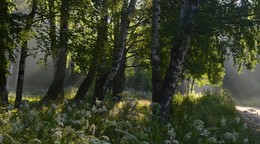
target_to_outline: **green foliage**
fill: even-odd
[[[238,114],[234,106],[234,104],[229,94],[225,91],[221,91],[218,93],[214,92],[214,93],[207,92],[204,94],[192,94],[184,96],[180,95],[177,95],[173,103],[173,117],[175,126],[175,130],[177,134],[177,139],[181,139],[182,142],[186,143],[248,143],[244,142],[249,140],[248,144],[249,143],[255,143],[257,138],[251,136],[247,127],[243,122],[241,118]]]
[[[259,10],[259,2],[245,0],[240,2],[236,1],[220,1],[214,0],[209,2],[207,1],[201,2],[199,13],[194,22],[195,26],[190,42],[190,48],[182,75],[180,80],[193,78],[197,81],[205,80],[209,83],[215,85],[221,85],[224,75],[224,62],[228,59],[232,59],[240,72],[244,66],[249,69],[253,69],[258,62],[259,46],[259,11],[256,11],[257,7]],[[168,67],[171,49],[178,45],[180,29],[178,29],[179,25],[179,10],[180,4],[172,1],[162,1],[161,30],[160,35],[161,55],[162,59],[161,63],[162,67],[162,72],[164,75]]]
[[[62,103],[58,105],[54,104],[40,109],[33,109],[28,102],[24,102],[19,110],[7,111],[2,111],[0,115],[0,142],[13,143],[29,143],[33,144],[48,143],[95,143],[107,144],[111,143],[132,144],[165,143],[188,143],[192,144],[203,143],[207,144],[216,143],[228,143],[232,144],[257,143],[260,135],[251,133],[236,111],[233,103],[228,93],[224,91],[217,93],[213,93],[207,92],[203,94],[176,95],[173,102],[172,117],[171,121],[167,124],[163,119],[157,115],[153,114],[150,105],[150,100],[145,99],[150,94],[133,91],[123,93],[121,102],[116,103],[111,99],[106,102],[107,108],[98,101],[96,106],[93,107],[81,100],[78,104],[70,103],[66,100]]]
[[[127,79],[126,86],[129,88],[136,89],[134,90],[141,91],[147,91],[151,89],[151,75],[149,71],[145,70],[143,69],[145,68],[134,68],[134,70],[133,74],[131,74],[127,75]]]

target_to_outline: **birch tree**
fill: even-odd
[[[97,23],[97,38],[95,46],[95,53],[92,54],[91,63],[87,74],[85,79],[84,80],[81,84],[75,97],[74,100],[79,101],[79,100],[83,100],[85,96],[93,82],[95,78],[95,76],[97,72],[98,66],[102,63],[101,60],[105,58],[102,58],[102,57],[106,47],[108,31],[108,0],[103,0],[102,3],[100,15],[100,21],[98,25]],[[95,103],[94,99],[92,103]]]
[[[129,6],[127,0],[124,0],[124,1],[121,14],[121,22],[119,36],[119,40],[117,44],[115,53],[114,54],[114,59],[111,68],[110,72],[108,73],[108,77],[105,82],[104,86],[102,88],[102,92],[98,98],[100,101],[104,100],[106,93],[106,92],[108,88],[115,76],[117,74],[120,67],[121,61],[125,50],[127,34],[129,26],[135,7],[137,0],[132,0],[129,2]]]
[[[20,40],[21,39],[20,43],[21,45],[21,53],[19,63],[18,78],[17,82],[16,95],[15,104],[15,108],[18,108],[20,105],[22,98],[23,91],[23,87],[25,71],[25,65],[26,59],[28,55],[28,50],[27,43],[29,39],[30,39],[33,32],[31,31],[31,27],[33,23],[34,18],[36,14],[37,6],[37,0],[33,0],[32,2],[32,6],[30,14],[26,16],[25,25],[25,27],[21,30],[20,34],[21,36]]]
[[[47,103],[51,101],[52,100],[56,99],[61,95],[63,95],[63,85],[66,73],[66,68],[68,49],[68,30],[69,12],[69,8],[70,0],[61,0],[60,15],[60,38],[58,51],[57,68],[55,76],[45,96],[41,99],[41,103]]]
[[[12,35],[14,34],[13,27],[15,27],[17,25],[13,26],[14,22],[12,18],[11,10],[15,7],[13,3],[6,0],[1,0],[0,3],[0,50],[1,48],[0,53],[0,105],[8,105],[8,93],[7,86],[8,64],[13,57],[13,48],[15,47],[14,40],[15,42],[15,38]]]
[[[171,57],[169,66],[165,76],[164,77],[161,87],[160,92],[160,98],[158,102],[160,104],[161,108],[161,115],[167,118],[169,117],[169,112],[171,105],[172,99],[178,84],[179,78],[182,71],[189,47],[190,39],[194,29],[194,22],[195,18],[197,15],[199,8],[200,1],[198,0],[195,1],[191,0],[183,0],[181,1],[180,10],[180,26],[177,43],[175,44],[171,51]]]
[[[159,92],[161,87],[161,79],[160,62],[161,62],[160,57],[160,53],[159,38],[160,20],[160,9],[161,9],[160,5],[161,1],[159,0],[153,0],[153,10],[152,25],[152,29],[151,48],[151,54],[152,72],[152,102],[158,102],[160,98]]]

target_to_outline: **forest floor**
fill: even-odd
[[[237,109],[241,116],[245,121],[248,125],[248,127],[256,131],[256,132],[260,132],[260,107],[242,106],[236,106],[236,110]]]

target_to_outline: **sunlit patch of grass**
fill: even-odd
[[[42,97],[43,96],[38,95],[34,95],[27,94],[23,95],[22,100],[23,101],[28,101],[32,107],[37,106]],[[12,105],[14,105],[15,100],[16,96],[16,94],[12,92],[10,94],[9,92],[8,100],[9,98],[9,103]]]
[[[75,87],[71,87],[73,88],[69,88],[64,91],[65,99],[73,99],[75,96],[77,92],[77,88]]]

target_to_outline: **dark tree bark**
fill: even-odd
[[[50,41],[50,49],[52,54],[53,64],[53,77],[57,77],[54,75],[56,74],[57,66],[57,52],[58,52],[56,36],[56,30],[55,13],[55,5],[54,0],[48,0],[49,6],[48,4],[49,10],[49,15],[50,29],[49,33]]]
[[[152,72],[152,102],[154,103],[158,103],[160,98],[159,95],[159,93],[161,85],[161,80],[160,61],[160,55],[159,38],[160,20],[160,11],[161,7],[160,5],[161,1],[159,0],[153,0],[153,8],[152,27],[152,36],[151,43],[152,41],[151,48],[151,54]]]
[[[120,94],[124,91],[125,87],[126,78],[125,76],[126,60],[126,55],[127,53],[125,49],[122,59],[122,63],[121,61],[120,67],[118,71],[118,72],[114,78],[113,83],[113,94],[112,92],[113,97],[115,97],[119,99],[121,99],[120,96]]]
[[[87,93],[93,82],[95,78],[96,71],[94,67],[96,67],[91,65],[91,67],[86,77],[82,83],[81,84],[74,99],[75,102],[76,100],[76,102],[84,99]]]
[[[122,60],[123,54],[125,50],[126,44],[127,34],[131,18],[135,9],[136,1],[138,0],[131,0],[129,4],[129,6],[127,0],[124,0],[124,3],[122,9],[121,18],[121,22],[119,36],[119,41],[117,45],[117,50],[114,55],[114,59],[112,64],[111,69],[105,82],[105,83],[102,88],[103,89],[101,94],[99,98],[99,100],[103,101],[105,97],[106,93],[107,90],[113,80],[115,76],[118,72]]]
[[[20,105],[22,100],[23,88],[24,79],[25,69],[25,65],[27,54],[27,41],[23,43],[21,47],[21,54],[19,64],[18,78],[17,81],[16,93],[15,104],[15,108],[18,108]]]
[[[194,29],[194,17],[197,15],[200,1],[198,0],[195,1],[191,0],[182,0],[181,4],[180,15],[180,19],[181,25],[179,37],[177,44],[175,44],[171,52],[171,58],[170,62],[169,67],[163,81],[160,92],[160,96],[159,103],[161,107],[161,115],[166,118],[169,118],[169,112],[173,96],[177,87],[180,74],[181,74],[187,53],[189,49],[189,44],[191,35]]]
[[[19,69],[17,82],[16,95],[15,104],[15,108],[18,108],[20,106],[22,98],[23,90],[24,77],[25,71],[25,64],[27,56],[27,51],[28,47],[27,46],[27,41],[29,40],[22,40],[21,49],[21,54],[19,64]],[[23,32],[28,33],[30,30],[33,23],[33,20],[36,14],[37,6],[37,0],[33,0],[32,3],[32,8],[31,12],[26,18],[26,24],[22,31]]]
[[[95,87],[93,97],[93,102],[91,103],[95,104],[95,102],[96,98],[101,101],[103,100],[102,94],[104,93],[103,91],[103,87],[107,79],[108,75],[108,73],[101,73],[97,78],[95,83]]]
[[[57,67],[55,76],[46,94],[42,99],[40,102],[43,104],[51,102],[53,100],[57,99],[63,92],[63,85],[66,73],[67,52],[68,42],[68,29],[69,9],[69,0],[61,0],[60,19],[60,38],[58,52]]]
[[[98,30],[97,39],[95,47],[96,50],[97,48],[97,52],[93,54],[91,65],[88,73],[82,84],[80,86],[76,95],[74,99],[75,101],[82,100],[83,100],[87,93],[94,80],[95,76],[97,72],[97,69],[101,69],[98,66],[103,64],[104,58],[103,53],[104,55],[105,47],[105,46],[108,40],[107,35],[108,37],[108,0],[103,0],[102,4],[101,17],[100,22],[97,28]],[[96,84],[97,86],[95,89],[95,91],[99,91],[102,89],[99,88],[100,82],[102,80],[97,80],[98,84]],[[95,102],[95,100],[99,93],[94,93],[92,97],[93,97],[93,105]]]
[[[7,65],[6,59],[5,52],[6,51],[2,50],[0,52],[1,61],[0,62],[0,99],[1,97],[0,102],[0,106],[7,106],[8,104],[8,92],[6,87],[7,77],[6,78],[7,73],[6,69]],[[5,49],[4,46],[2,39],[0,39],[0,47],[1,49]]]
[[[8,50],[7,42],[8,32],[8,5],[6,0],[1,0],[0,3],[0,32],[1,30],[0,37],[0,75],[0,106],[7,106],[8,104],[8,99],[7,82],[7,76],[6,78],[7,72],[7,61],[6,54]]]

